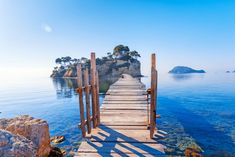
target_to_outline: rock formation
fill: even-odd
[[[8,131],[0,129],[0,156],[3,157],[35,157],[36,155],[37,149],[33,142],[24,137],[25,136],[16,135]]]
[[[0,129],[2,129],[8,131],[12,134],[14,134],[14,137],[19,136],[18,138],[23,139],[24,136],[27,140],[26,141],[25,139],[26,143],[30,143],[30,141],[32,142],[36,149],[36,155],[39,157],[47,157],[49,154],[51,149],[50,144],[49,129],[48,125],[46,121],[40,119],[36,119],[32,117],[28,116],[20,116],[15,118],[9,119],[0,119]],[[30,151],[30,149],[25,149],[25,151]]]
[[[122,74],[129,74],[134,77],[141,77],[140,66],[141,66],[139,61],[138,60],[134,60],[128,61],[122,60],[110,61],[108,60],[101,64],[99,64],[97,65],[97,69],[99,74],[100,86],[101,90],[106,90],[102,88],[108,88],[110,84],[111,84],[115,82],[119,79]]]
[[[205,71],[203,70],[196,70],[189,67],[183,66],[178,66],[174,67],[170,72],[169,70],[169,73],[174,74],[181,74],[196,73],[205,73]]]

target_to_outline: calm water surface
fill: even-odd
[[[168,154],[181,154],[185,148],[195,145],[199,146],[204,152],[204,156],[212,156],[216,154],[220,156],[226,155],[235,156],[235,74],[230,74],[217,73],[213,74],[174,75],[162,74],[159,79],[158,113],[162,116],[156,121],[160,130],[168,132],[167,138],[159,141],[168,147]],[[45,77],[35,77],[19,78],[11,78],[11,81],[4,79],[0,82],[0,118],[8,118],[20,115],[29,115],[47,120],[49,124],[51,136],[58,135],[66,136],[66,140],[57,146],[67,150],[67,152],[76,151],[79,145],[81,138],[81,133],[77,126],[79,122],[79,116],[78,97],[74,90],[77,81],[71,80],[65,80],[61,79],[55,80]],[[144,78],[142,81],[148,85],[148,78]],[[104,98],[100,96],[100,104]]]

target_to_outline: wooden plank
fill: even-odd
[[[103,126],[105,125],[100,125],[99,128],[104,129],[108,127],[109,128],[116,130],[116,129],[119,130],[147,130],[147,126],[145,125],[107,125]]]
[[[107,127],[98,128],[93,130],[90,139],[90,141],[101,142],[109,142],[107,141],[114,142],[135,142],[152,143],[157,143],[158,138],[157,137],[152,139],[149,136],[149,132],[146,128],[138,131],[130,129],[116,129],[110,128],[106,126]],[[164,137],[164,135],[161,136]]]
[[[102,115],[105,114],[111,113],[113,114],[118,113],[122,113],[129,114],[134,111],[134,113],[138,114],[138,112],[142,112],[140,113],[145,114],[147,113],[147,110],[146,109],[138,108],[140,109],[136,108],[102,108],[102,113],[101,111]]]
[[[144,110],[145,111],[146,110],[147,112],[147,109],[143,107],[102,107],[102,109],[109,110]]]
[[[145,100],[141,100],[137,101],[133,100],[127,101],[129,100],[105,100],[104,98],[104,103],[103,104],[109,103],[112,104],[147,104],[147,101]]]
[[[117,157],[121,157],[125,156],[132,157],[136,157],[137,155],[133,153],[128,153],[130,154],[126,153],[118,152],[119,153],[113,152],[109,153],[108,151],[108,153],[104,152],[105,153],[88,152],[83,152],[85,153],[80,153],[74,156],[77,157],[104,157],[108,156]],[[147,153],[144,153],[138,156],[151,157],[155,157],[155,155],[151,155]],[[165,157],[165,155],[163,154],[158,154],[157,157]]]
[[[132,110],[138,110],[136,111],[141,110],[146,110],[147,112],[147,106],[141,106],[133,105],[129,106],[121,105],[117,106],[119,105],[114,106],[112,105],[106,105],[101,107],[103,114],[105,110],[106,112],[110,110],[111,109],[115,109],[119,111],[120,112],[122,110],[132,112]],[[147,113],[144,111],[140,111],[145,114]],[[133,113],[136,114],[136,112]]]
[[[115,94],[109,94],[111,95],[106,95],[105,99],[106,98],[117,98],[121,99],[124,98],[128,98],[128,97],[137,99],[141,98],[145,98],[146,100],[147,96],[148,95],[127,95],[119,96]]]
[[[82,142],[82,143],[79,148],[78,153],[83,153],[87,152],[91,153],[92,152],[96,152],[100,154],[107,153],[115,153],[120,152],[126,154],[137,154],[142,155],[142,154],[159,155],[163,155],[164,153],[164,149],[163,149],[161,144],[153,143],[155,144],[149,143],[131,143],[113,142],[91,142],[87,141],[89,142]]]
[[[120,118],[120,115],[114,114],[116,115],[114,115],[110,118],[109,119],[110,115],[102,115],[103,120],[102,121],[102,122],[109,121],[116,121],[114,120],[119,121],[125,121],[123,122],[132,120],[135,121],[143,121],[145,120],[146,122],[146,117],[143,117],[139,118],[139,116],[144,116],[142,115],[137,115],[133,114],[129,115],[125,114],[122,114]]]

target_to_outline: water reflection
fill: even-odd
[[[57,98],[60,99],[67,98],[71,98],[75,95],[76,95],[75,89],[78,87],[77,82],[77,80],[76,79],[60,78],[56,78],[52,79],[54,87],[56,91]]]
[[[205,76],[202,74],[169,74],[171,77],[172,78],[176,81],[182,81],[191,80],[193,78],[202,78]]]

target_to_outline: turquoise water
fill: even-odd
[[[167,138],[158,141],[168,147],[168,154],[176,155],[174,154],[182,155],[185,148],[192,145],[197,145],[203,150],[205,156],[212,156],[216,154],[223,157],[226,154],[230,156],[235,156],[235,74],[230,74],[217,73],[213,74],[174,75],[160,74],[158,93],[158,106],[157,111],[162,117],[156,121],[160,130],[168,132]],[[49,124],[51,136],[57,135],[61,135],[65,136],[66,140],[58,146],[67,150],[68,153],[77,150],[81,137],[81,133],[77,126],[79,122],[79,116],[78,97],[74,90],[76,84],[76,80],[62,80],[64,79],[55,80],[45,77],[38,77],[22,78],[13,78],[12,81],[3,80],[0,84],[0,118],[8,118],[20,115],[29,115],[47,120]],[[148,78],[143,78],[143,82],[148,84]],[[100,96],[100,103],[103,99],[103,96]]]

